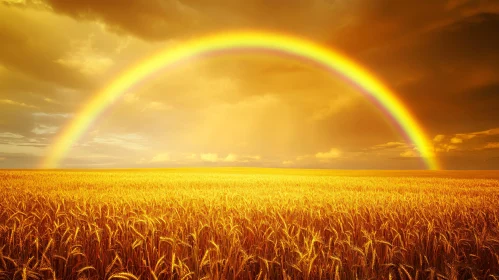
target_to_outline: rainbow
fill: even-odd
[[[270,51],[279,55],[287,55],[303,59],[342,76],[359,89],[393,120],[396,125],[400,128],[407,140],[411,142],[419,152],[428,169],[439,169],[439,165],[431,147],[431,143],[427,138],[422,128],[396,95],[371,74],[345,56],[336,51],[305,39],[288,35],[256,31],[237,31],[233,32],[223,32],[187,41],[175,47],[170,47],[142,61],[122,73],[106,87],[92,96],[72,120],[58,136],[41,164],[41,168],[57,168],[70,149],[89,128],[101,113],[132,87],[161,70],[170,67],[186,62],[190,59],[208,55],[223,54],[229,51],[244,50]]]

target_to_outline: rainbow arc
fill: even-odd
[[[95,93],[57,137],[48,154],[41,164],[41,168],[57,168],[72,147],[106,108],[130,89],[159,71],[164,70],[198,57],[214,55],[222,55],[226,53],[240,50],[249,51],[270,51],[272,54],[290,56],[299,58],[341,76],[356,87],[370,99],[400,130],[406,139],[415,146],[428,169],[439,169],[439,164],[433,152],[432,146],[421,126],[406,107],[389,88],[382,83],[372,74],[341,53],[311,41],[299,37],[276,33],[257,31],[235,31],[218,33],[187,41],[175,47],[169,47],[162,51],[141,61],[121,74],[106,87],[99,92]]]

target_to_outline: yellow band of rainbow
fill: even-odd
[[[305,39],[288,35],[257,31],[236,31],[218,33],[187,41],[175,47],[170,47],[142,61],[122,73],[105,88],[94,95],[90,99],[58,136],[41,164],[41,168],[56,168],[71,148],[105,109],[136,84],[162,69],[188,60],[194,57],[234,50],[265,50],[287,55],[303,58],[344,77],[359,88],[387,114],[403,132],[408,141],[412,142],[419,152],[428,169],[440,169],[433,151],[431,143],[419,124],[393,92],[392,92],[370,73],[343,55],[331,49]]]

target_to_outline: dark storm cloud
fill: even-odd
[[[143,38],[154,40],[165,39],[173,35],[178,35],[192,28],[195,22],[192,16],[193,11],[187,6],[178,1],[162,1],[156,0],[146,1],[124,0],[114,0],[102,1],[98,0],[82,1],[48,0],[45,2],[50,5],[56,12],[67,14],[78,19],[93,20],[99,20],[105,22],[111,30],[121,33],[127,32]]]
[[[496,115],[498,102],[495,84],[499,83],[499,71],[496,66],[499,62],[499,39],[495,36],[499,27],[499,14],[482,13],[458,19],[449,24],[415,36],[412,41],[406,42],[402,45],[394,45],[389,48],[378,50],[365,58],[365,63],[392,86],[406,104],[410,104],[410,108],[431,134],[488,129],[499,125]]]
[[[88,83],[83,76],[57,62],[68,49],[69,47],[67,39],[63,38],[58,38],[50,33],[50,29],[59,27],[47,24],[41,20],[33,21],[23,13],[23,9],[0,4],[0,38],[2,38],[2,44],[0,44],[0,65],[2,65],[10,71],[18,71],[24,74],[38,79],[47,82],[55,83],[63,86],[75,88],[88,87]]]
[[[468,90],[462,93],[456,94],[455,102],[455,106],[459,108],[460,106],[463,117],[461,119],[461,126],[467,131],[474,129],[484,129],[496,126],[499,126],[499,83],[492,84]]]
[[[0,133],[8,132],[15,133],[32,138],[43,143],[48,143],[53,134],[45,134],[48,128],[54,130],[64,124],[66,120],[59,118],[44,118],[39,113],[55,116],[74,111],[82,97],[81,89],[91,88],[91,82],[76,69],[69,68],[59,62],[63,58],[72,51],[70,42],[65,31],[67,24],[72,19],[58,19],[54,21],[53,13],[26,8],[21,5],[5,5],[0,2],[0,36],[2,42],[0,46]]]
[[[119,0],[100,1],[96,0],[85,1],[45,0],[43,1],[55,11],[78,19],[97,20],[106,23],[111,30],[124,33],[129,33],[146,40],[165,40],[178,37],[182,37],[224,29],[239,28],[251,28],[268,29],[300,34],[325,41],[350,52],[373,50],[411,39],[414,35],[458,20],[462,17],[487,12],[499,12],[499,5],[494,1],[485,0],[443,1],[353,0],[291,0],[287,1],[275,0],[216,0],[212,1],[196,0],[153,0],[149,1]]]
[[[353,20],[347,25],[339,30],[334,37],[338,40],[331,40],[332,44],[341,46],[352,54],[357,52],[364,53],[372,52],[375,54],[386,51],[395,47],[402,47],[416,43],[419,36],[452,24],[464,18],[473,16],[482,13],[499,13],[499,4],[495,1],[482,0],[458,1],[409,1],[387,0],[377,0],[367,1],[350,1],[350,7],[353,11]]]
[[[304,32],[323,30],[323,23],[335,21],[330,16],[337,5],[332,5],[333,1],[306,0],[272,1],[219,0],[211,1],[189,0],[185,1],[171,0],[153,0],[149,1],[121,0],[101,1],[97,0],[85,1],[45,0],[45,2],[57,12],[69,15],[78,19],[97,20],[105,22],[112,31],[129,33],[147,40],[165,40],[174,37],[182,37],[217,30],[232,28],[262,28]]]

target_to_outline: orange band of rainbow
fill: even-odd
[[[359,88],[387,114],[403,132],[406,138],[415,145],[428,169],[440,169],[431,144],[421,127],[398,98],[371,74],[345,56],[335,51],[304,39],[287,35],[256,31],[244,32],[225,32],[199,38],[185,42],[175,47],[170,47],[144,60],[122,73],[105,88],[94,95],[56,139],[48,154],[41,164],[41,168],[56,168],[74,144],[84,134],[103,111],[133,86],[157,72],[165,68],[198,56],[223,52],[231,50],[267,50],[306,59],[344,77]]]

